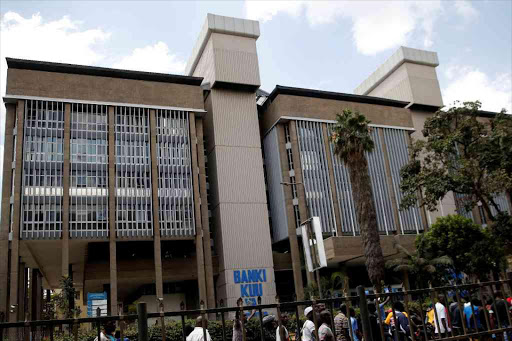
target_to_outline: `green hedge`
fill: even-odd
[[[181,321],[167,321],[165,326],[166,328],[166,341],[182,341],[182,326]],[[247,324],[247,341],[261,341],[260,330],[260,322],[258,317],[253,317]],[[222,321],[208,321],[208,330],[213,341],[222,341]],[[130,341],[138,341],[137,323],[132,323],[124,330],[124,336],[130,339]],[[161,335],[161,330],[160,326],[151,325],[148,329],[149,337],[149,341],[158,341],[162,340]],[[79,333],[79,340],[84,341],[93,341],[97,335],[96,329],[89,331],[85,331],[82,329]],[[225,320],[225,332],[227,341],[232,340],[233,320]],[[290,314],[290,319],[287,327],[290,333],[296,332],[296,322],[294,316]],[[72,337],[67,335],[54,337],[54,341],[74,341]],[[186,326],[193,328],[195,325],[195,319],[187,319],[185,322]],[[301,317],[301,326],[305,319]]]

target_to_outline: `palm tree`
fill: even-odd
[[[399,253],[401,257],[390,260],[386,262],[386,268],[392,269],[393,271],[402,273],[404,277],[404,284],[409,291],[408,279],[409,275],[415,276],[416,282],[416,288],[420,288],[422,284],[428,283],[437,271],[439,267],[453,266],[453,262],[451,258],[447,256],[442,256],[431,259],[422,258],[418,256],[417,252],[411,252],[401,245],[397,235],[393,243],[394,247]]]
[[[335,152],[344,162],[348,169],[352,188],[352,195],[355,203],[357,219],[360,229],[364,251],[366,267],[370,279],[375,288],[380,292],[382,282],[385,274],[384,261],[378,230],[375,205],[373,200],[371,183],[368,171],[368,162],[364,152],[371,152],[375,146],[370,135],[369,121],[365,116],[360,113],[345,109],[342,114],[338,114],[331,138],[335,148]]]

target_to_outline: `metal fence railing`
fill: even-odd
[[[270,325],[275,336],[278,327],[282,341],[286,339],[282,326],[286,319],[282,318],[285,313],[292,318],[288,322],[290,340],[299,340],[304,319],[301,315],[303,307],[312,306],[314,313],[312,318],[316,335],[322,322],[330,326],[335,340],[394,341],[461,340],[483,340],[512,341],[512,318],[511,305],[503,298],[512,296],[512,280],[497,281],[396,292],[378,293],[365,292],[363,287],[358,287],[357,295],[304,301],[286,302],[271,304],[251,306],[243,306],[240,298],[238,307],[223,307],[211,309],[187,310],[164,312],[162,303],[160,313],[146,313],[146,303],[138,303],[137,314],[70,319],[0,323],[0,341],[82,340],[93,341],[95,336],[102,340],[100,334],[104,325],[116,324],[121,340],[124,340],[127,324],[137,324],[137,334],[131,341],[185,341],[187,335],[185,319],[201,316],[202,326],[206,326],[207,320],[215,320],[221,331],[212,336],[212,341],[226,341],[231,339],[234,315],[246,316],[250,311],[257,321],[248,321],[244,318],[238,319],[236,324],[241,332],[243,341],[267,341],[267,336],[273,334],[265,331],[268,326],[264,325],[264,314],[275,314],[276,320],[274,325]],[[341,331],[334,326],[335,317],[343,306],[348,316],[353,308],[360,311],[355,317],[359,323],[359,331],[352,328],[352,323],[348,323],[348,329],[342,330],[343,338],[336,338]],[[86,327],[94,329],[94,335],[84,336],[80,331]],[[176,319],[172,326],[166,322],[166,317]],[[155,326],[148,327],[148,318],[156,322]],[[171,334],[169,329],[177,327],[182,330]],[[436,332],[436,326],[446,327]],[[159,328],[159,333],[149,332]],[[331,314],[319,314],[325,310]],[[206,340],[206,328],[202,329]],[[250,334],[249,327],[255,329]]]

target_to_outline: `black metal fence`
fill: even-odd
[[[202,316],[203,327],[208,319],[220,321],[222,332],[216,337],[212,337],[212,341],[227,341],[228,322],[237,311],[240,317],[249,312],[255,312],[259,323],[259,340],[266,341],[269,334],[264,332],[263,317],[265,313],[277,315],[275,327],[280,329],[281,340],[285,340],[281,317],[285,313],[292,318],[292,327],[288,326],[291,341],[300,339],[304,318],[301,314],[304,307],[310,306],[314,308],[313,320],[316,338],[318,340],[318,330],[322,322],[330,326],[335,340],[412,341],[443,340],[481,340],[512,341],[512,318],[511,305],[503,298],[512,296],[512,280],[498,281],[406,291],[370,294],[366,293],[363,287],[358,287],[357,295],[296,302],[286,302],[266,305],[244,306],[240,303],[238,307],[175,311],[171,312],[147,313],[145,303],[138,303],[137,314],[73,319],[30,321],[6,323],[0,323],[0,341],[85,340],[90,341],[92,337],[82,337],[79,331],[83,326],[93,327],[99,341],[102,327],[107,324],[115,324],[123,341],[126,323],[137,323],[138,331],[136,338],[129,341],[186,341],[185,318]],[[358,309],[359,330],[353,330],[352,323],[348,323],[348,329],[342,330],[335,328],[334,319],[343,304],[349,316],[352,307]],[[181,334],[167,337],[165,317],[173,317],[181,321]],[[247,334],[246,322],[243,318],[238,320],[243,341],[259,341],[252,336],[252,340]],[[161,331],[157,336],[148,334],[148,319],[155,319]],[[386,303],[390,308],[384,312],[379,305]],[[326,310],[331,314],[324,314],[320,317],[319,313]],[[206,328],[203,328],[204,341],[206,338]],[[442,326],[439,333],[435,326]],[[326,322],[325,317],[330,315],[330,320]]]

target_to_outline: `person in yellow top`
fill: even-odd
[[[434,309],[431,308],[431,309],[427,311],[426,316],[426,322],[431,324],[434,325],[435,315]]]
[[[388,314],[384,322],[388,325],[390,325],[391,322],[392,324],[393,314],[392,309]],[[408,319],[408,316],[406,312],[401,312],[407,317]]]

